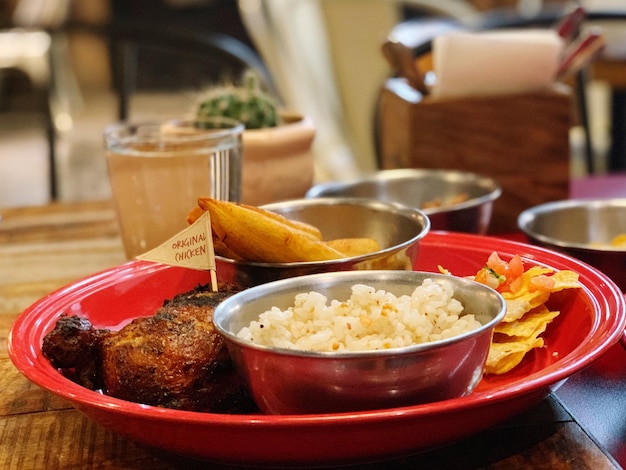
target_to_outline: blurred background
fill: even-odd
[[[622,68],[626,50],[626,28],[619,21],[626,10],[621,0],[558,1],[514,0],[239,0],[0,0],[0,206],[40,205],[55,199],[69,201],[102,199],[110,196],[101,132],[107,124],[123,118],[138,120],[155,116],[172,116],[190,112],[203,88],[235,79],[247,65],[266,73],[267,86],[279,95],[284,105],[310,116],[319,128],[315,143],[317,180],[348,179],[377,169],[376,108],[385,80],[395,73],[380,51],[384,40],[402,34],[416,47],[451,28],[503,24],[538,24],[549,28],[565,13],[582,3],[588,11],[598,12],[596,24],[602,27],[608,41],[603,57],[590,70],[585,80],[587,130],[577,121],[570,134],[572,178],[590,172],[585,160],[590,145],[595,173],[621,171],[626,164],[626,154],[623,150],[626,73]]]

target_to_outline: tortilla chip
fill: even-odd
[[[545,341],[540,337],[546,330],[548,325],[561,313],[557,310],[550,310],[545,305],[552,293],[567,289],[580,288],[579,275],[571,270],[565,270],[557,271],[552,268],[541,266],[531,266],[522,273],[520,277],[508,283],[496,288],[501,294],[506,302],[507,310],[503,320],[495,327],[488,358],[485,369],[485,374],[503,374],[517,366],[528,352],[535,348],[543,347]],[[438,271],[449,274],[448,270],[440,266]],[[485,267],[471,278],[475,279]],[[485,268],[489,268],[489,260]],[[546,279],[538,278],[543,275]]]
[[[510,322],[518,320],[524,316],[528,312],[544,304],[549,298],[551,292],[543,291],[535,291],[533,292],[527,292],[512,298],[507,298],[503,293],[507,307],[507,312],[502,321],[505,322]]]
[[[544,332],[548,324],[559,315],[560,311],[550,311],[545,305],[541,305],[525,314],[521,319],[511,322],[502,322],[495,327],[494,332],[506,335],[510,337],[519,337],[526,338],[535,337]]]
[[[490,349],[485,372],[492,374],[502,374],[509,371],[521,362],[526,353],[534,348],[544,346],[544,340],[539,336],[545,332],[548,324],[559,315],[560,311],[550,311],[546,306],[542,305],[524,315],[522,319],[512,322],[498,324],[494,330],[494,335]]]
[[[532,267],[523,273],[521,286],[517,291],[503,293],[507,306],[507,313],[501,323],[496,325],[484,373],[497,375],[506,373],[518,365],[529,351],[538,347],[543,347],[545,341],[539,336],[544,333],[548,325],[561,313],[556,310],[550,310],[545,305],[551,294],[566,289],[581,287],[578,274],[570,270],[556,271],[551,277],[555,284],[548,290],[531,288],[531,279],[535,276],[545,275],[554,271],[548,268]]]
[[[544,344],[542,337],[530,338],[524,341],[516,341],[501,343],[492,343],[489,352],[487,361],[485,367],[485,373],[490,374],[499,375],[508,372],[518,365],[523,359],[528,351],[538,347],[542,347]]]
[[[555,285],[551,292],[555,292],[560,291],[565,289],[576,288],[580,288],[579,275],[573,271],[567,270],[563,270],[555,273],[551,278],[555,281]]]
[[[555,273],[552,269],[537,266],[533,266],[522,274],[522,283],[520,288],[514,292],[504,292],[502,294],[507,304],[507,312],[502,322],[512,322],[520,319],[526,313],[547,302],[551,293],[572,288],[580,288],[581,286],[578,280],[578,274],[570,270],[556,271]],[[554,272],[550,278],[554,281],[554,286],[547,290],[532,288],[531,280],[534,277],[547,274]]]

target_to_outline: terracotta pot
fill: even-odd
[[[309,118],[297,115],[283,116],[286,123],[277,127],[271,128],[244,130],[243,137],[242,202],[256,206],[282,200],[303,197],[312,184],[314,175],[314,159],[311,147],[315,134],[315,129],[313,123]]]

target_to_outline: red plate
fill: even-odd
[[[207,273],[139,262],[130,262],[58,290],[29,307],[16,321],[9,336],[9,353],[16,367],[31,381],[72,402],[80,411],[105,427],[134,440],[182,455],[226,463],[266,465],[351,463],[415,452],[454,441],[494,425],[540,401],[548,394],[551,387],[589,364],[621,339],[626,323],[625,298],[613,282],[599,271],[570,257],[525,244],[475,235],[433,232],[423,240],[417,270],[433,271],[441,264],[457,275],[473,275],[495,249],[504,259],[519,253],[527,265],[538,264],[577,271],[584,288],[568,298],[559,317],[550,325],[545,335],[546,347],[529,353],[519,368],[501,377],[488,377],[467,397],[429,404],[366,412],[304,416],[224,415],[176,411],[126,402],[90,391],[64,378],[41,355],[42,338],[54,325],[61,312],[85,315],[98,327],[114,327],[141,315],[151,315],[163,300],[208,281]]]

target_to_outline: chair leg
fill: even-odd
[[[56,159],[56,128],[54,115],[55,111],[54,107],[55,77],[53,72],[54,62],[53,55],[49,49],[46,57],[48,64],[48,81],[45,86],[45,99],[43,104],[45,111],[45,128],[48,145],[49,184],[49,194],[51,202],[58,199],[58,185]]]
[[[114,43],[114,64],[116,71],[114,79],[118,82],[114,85],[115,91],[118,95],[118,120],[123,121],[128,119],[130,111],[130,98],[134,91],[136,82],[137,66],[137,46],[129,41],[122,40]]]
[[[46,135],[48,143],[49,184],[49,194],[52,201],[58,199],[58,182],[57,178],[56,149],[57,133],[54,118],[54,111],[53,109],[51,93],[53,93],[51,85],[49,85],[46,90],[45,110],[46,128]]]
[[[611,127],[611,145],[609,157],[608,168],[609,172],[621,172],[626,170],[626,91],[615,89],[612,92],[612,108],[611,112],[612,118]]]
[[[593,152],[592,138],[589,120],[589,115],[587,95],[587,91],[586,87],[588,82],[585,71],[582,71],[577,74],[575,81],[575,91],[578,99],[578,103],[580,114],[581,123],[583,127],[585,136],[585,156],[586,170],[588,175],[591,175],[595,173],[595,168]]]

